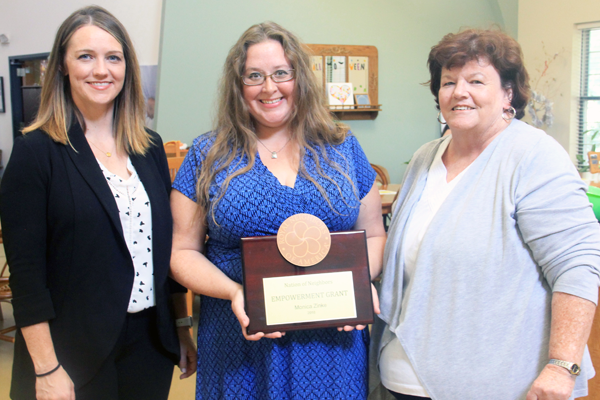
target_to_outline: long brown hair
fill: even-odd
[[[126,66],[126,70],[123,88],[114,101],[114,126],[117,148],[131,154],[144,154],[151,143],[150,137],[145,128],[145,106],[141,83],[140,69],[132,42],[123,25],[108,11],[98,6],[88,6],[75,11],[61,25],[57,33],[50,56],[46,74],[42,87],[40,106],[35,121],[23,130],[24,134],[39,129],[45,131],[54,141],[64,144],[70,143],[68,136],[68,131],[74,121],[72,121],[74,114],[85,132],[85,120],[72,99],[69,78],[65,74],[66,69],[64,63],[66,51],[71,38],[78,29],[84,26],[97,26],[113,36],[122,45]]]
[[[230,182],[234,177],[246,173],[254,166],[257,147],[257,140],[254,123],[243,95],[241,76],[244,72],[248,48],[252,45],[270,40],[274,40],[280,43],[288,60],[295,71],[294,96],[294,108],[289,124],[292,138],[299,144],[300,152],[299,174],[312,182],[331,206],[329,199],[325,191],[306,170],[303,160],[306,150],[313,155],[319,175],[332,182],[342,191],[333,179],[325,175],[319,161],[319,154],[333,167],[352,183],[353,182],[340,166],[329,160],[324,145],[337,145],[344,142],[348,130],[347,126],[335,122],[327,107],[325,96],[310,67],[310,50],[293,34],[274,22],[265,22],[251,27],[244,32],[227,56],[219,86],[219,94],[218,109],[214,132],[215,136],[214,143],[208,151],[199,171],[196,189],[198,206],[204,214],[210,209],[209,190],[217,174],[226,169],[237,158],[239,163],[244,158],[248,159],[248,164],[227,177],[221,186],[219,194],[211,209],[213,219],[216,205],[225,193]],[[358,199],[356,188],[352,185]]]

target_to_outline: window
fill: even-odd
[[[579,159],[579,166],[587,165],[587,153],[590,151],[600,151],[600,28],[591,28],[581,30],[582,41],[581,66],[581,82],[579,104],[579,119],[578,123],[579,139],[579,153],[583,157]]]

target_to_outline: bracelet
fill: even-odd
[[[61,366],[61,365],[59,362],[58,365],[53,369],[48,372],[40,374],[35,374],[35,375],[37,378],[44,377],[53,373],[57,371]]]

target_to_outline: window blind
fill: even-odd
[[[587,165],[587,152],[593,149],[600,150],[600,132],[594,135],[594,130],[600,130],[600,28],[581,29],[581,43],[580,90],[578,120],[578,153],[582,155],[583,161],[579,160],[579,166]]]

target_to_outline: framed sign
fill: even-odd
[[[307,237],[298,238],[296,248],[278,249],[278,236],[270,236],[242,238],[243,282],[246,312],[250,320],[247,333],[286,331],[355,325],[365,325],[373,322],[373,311],[371,285],[365,231],[330,232],[330,242],[321,242],[320,249],[310,242],[309,229],[305,229]],[[289,243],[294,246],[296,240],[292,237]],[[321,250],[328,247],[328,251]]]

